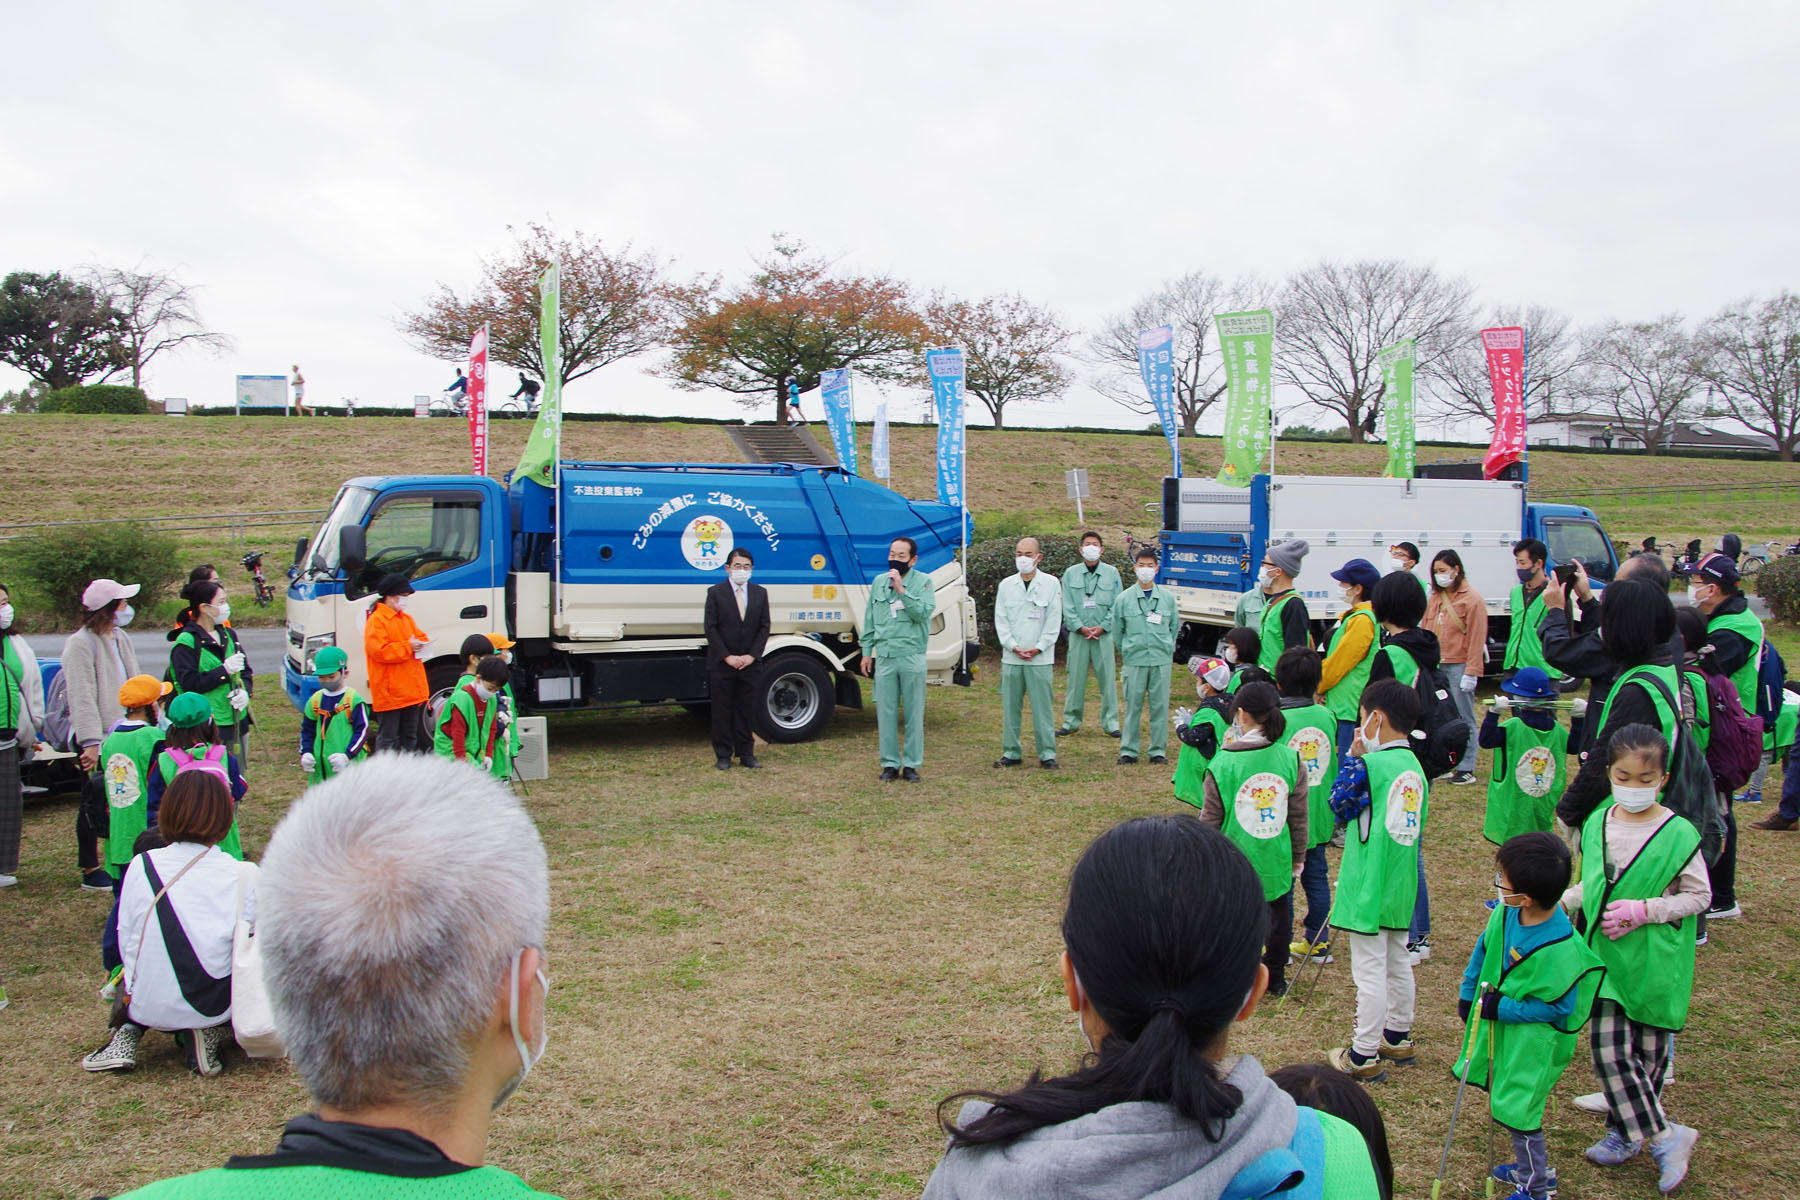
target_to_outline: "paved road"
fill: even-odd
[[[264,687],[280,691],[281,665],[286,645],[286,630],[279,628],[260,628],[240,631],[240,642],[252,669],[264,681],[259,684],[259,695]],[[168,663],[169,647],[165,631],[133,629],[130,634],[141,671],[160,677]],[[65,635],[30,635],[25,639],[39,658],[60,656]]]

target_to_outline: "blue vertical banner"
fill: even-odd
[[[821,376],[821,394],[823,410],[840,464],[852,475],[859,474],[851,391],[851,372],[847,367],[823,372]]]
[[[872,468],[876,477],[885,480],[890,479],[890,434],[887,402],[883,400],[877,404],[872,430],[872,443],[871,448]]]
[[[928,373],[932,386],[939,429],[937,450],[938,456],[937,494],[939,502],[966,508],[965,479],[965,460],[964,355],[961,349],[929,350],[926,355]]]
[[[1141,376],[1169,444],[1172,462],[1172,475],[1178,478],[1182,475],[1178,441],[1181,426],[1174,398],[1173,331],[1172,325],[1165,325],[1139,332],[1138,353]]]

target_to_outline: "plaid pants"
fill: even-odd
[[[1633,1022],[1617,1002],[1598,998],[1590,1026],[1593,1064],[1609,1106],[1608,1124],[1630,1143],[1660,1134],[1669,1125],[1660,1097],[1672,1054],[1674,1032]]]

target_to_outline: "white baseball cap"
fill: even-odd
[[[124,585],[113,579],[102,578],[94,580],[84,591],[81,600],[84,609],[91,612],[99,610],[117,600],[137,596],[141,585]]]

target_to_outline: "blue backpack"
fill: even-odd
[[[1785,684],[1785,663],[1770,639],[1764,635],[1756,680],[1755,701],[1755,715],[1762,719],[1764,729],[1772,733],[1784,702],[1783,695]]]

